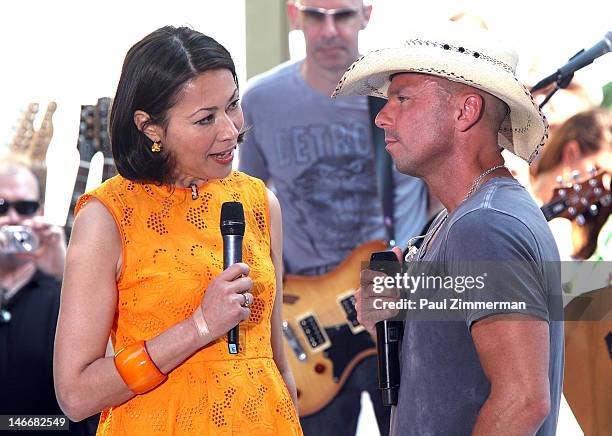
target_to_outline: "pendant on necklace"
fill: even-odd
[[[192,200],[196,200],[199,197],[198,188],[196,184],[191,184],[190,187],[191,188]]]

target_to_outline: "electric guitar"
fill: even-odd
[[[285,342],[285,351],[295,378],[298,394],[298,407],[300,416],[307,416],[315,413],[327,405],[335,396],[343,385],[353,369],[365,357],[376,354],[376,345],[370,335],[357,319],[354,294],[360,286],[360,273],[364,262],[369,262],[371,252],[386,250],[387,244],[381,241],[370,241],[359,246],[334,270],[326,274],[312,277],[308,276],[286,275],[284,280],[283,301],[283,331]]]
[[[612,399],[612,314],[612,287],[608,286],[600,289],[582,294],[570,301],[564,309],[565,319],[565,368],[563,392],[577,420],[585,434],[612,434],[612,420],[609,410]],[[581,225],[597,218],[605,219],[610,213],[612,198],[610,190],[610,174],[602,170],[591,169],[588,178],[580,180],[580,174],[575,173],[572,182],[559,181],[560,186],[554,190],[553,199],[541,208],[547,220],[562,217],[572,220]],[[593,267],[589,266],[590,273]]]

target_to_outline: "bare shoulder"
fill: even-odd
[[[282,260],[282,220],[280,204],[275,194],[271,190],[267,188],[270,216],[270,225],[271,247],[272,252],[274,257],[278,256]]]
[[[271,218],[275,217],[280,217],[281,213],[281,209],[279,201],[273,191],[268,188],[266,188]]]
[[[121,237],[115,220],[110,212],[102,202],[92,197],[81,210],[76,217],[70,240],[69,249],[69,255],[71,254],[78,259],[89,258],[93,256],[97,259],[97,264],[112,262],[116,265],[120,258],[122,249]]]

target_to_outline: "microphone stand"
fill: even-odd
[[[555,86],[553,88],[546,96],[543,101],[539,105],[540,110],[559,89],[565,89],[570,83],[573,78],[573,73],[566,76],[559,75],[555,82]]]
[[[574,76],[574,72],[565,75],[559,72],[551,83],[550,76],[542,80],[532,87],[531,91],[538,90],[548,86],[548,84],[553,83],[555,84],[554,88],[547,94],[543,101],[539,105],[540,110],[559,89],[564,89],[568,87],[571,82]],[[586,50],[582,49],[569,59],[570,61],[580,54]]]

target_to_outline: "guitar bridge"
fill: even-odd
[[[353,334],[356,334],[364,330],[364,328],[360,323],[357,318],[357,314],[355,306],[356,300],[355,301],[354,291],[350,291],[345,294],[338,296],[338,303],[343,311],[348,322],[348,326]]]
[[[322,329],[314,314],[308,313],[302,318],[298,320],[298,322],[304,333],[313,351],[318,351],[328,347],[331,343],[324,329]]]
[[[292,328],[287,321],[282,321],[282,329],[285,336],[289,345],[295,354],[298,360],[303,361],[307,360],[307,355],[297,339],[297,338]]]

